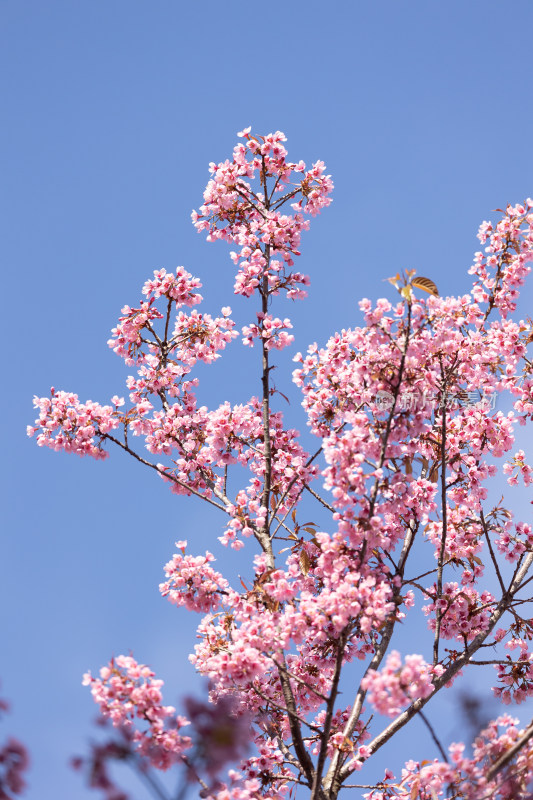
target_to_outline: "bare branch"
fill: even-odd
[[[423,712],[419,710],[419,715],[421,719],[428,729],[431,736],[444,761],[449,764],[449,761],[447,755],[431,724]]]
[[[326,708],[326,716],[324,722],[320,748],[315,772],[311,795],[311,800],[317,800],[323,794],[321,786],[322,775],[327,754],[329,739],[340,677],[344,655],[344,649],[347,637],[344,632],[337,641],[337,649],[334,673],[329,697]]]
[[[127,444],[120,441],[110,434],[105,434],[104,437],[110,440],[141,463],[156,471],[161,476],[172,481],[192,494],[209,503],[215,507],[227,513],[226,507],[220,505],[211,499],[180,480],[170,473],[145,459],[130,448]],[[228,506],[231,502],[226,498]]]

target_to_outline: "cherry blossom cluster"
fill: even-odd
[[[259,778],[265,776],[274,771],[282,769],[284,760],[283,755],[274,739],[269,736],[259,742],[258,747],[258,755],[248,759],[243,764],[243,769],[250,779]]]
[[[446,639],[471,640],[481,632],[488,629],[491,613],[495,603],[495,599],[490,592],[486,590],[479,594],[477,590],[470,586],[461,587],[455,582],[448,582],[442,588],[440,597],[436,598],[436,587],[427,591],[434,599],[432,603],[424,606],[423,611],[428,616],[439,612],[440,626],[440,635]],[[435,630],[436,626],[436,616],[430,616],[428,623],[430,629]]]
[[[533,533],[531,525],[519,522],[513,526],[512,522],[509,520],[500,527],[495,543],[499,551],[505,556],[506,560],[515,564],[526,551],[533,551]]]
[[[141,720],[144,724],[144,728],[136,728],[133,738],[141,754],[147,757],[154,766],[165,770],[176,762],[191,745],[191,739],[178,731],[190,723],[184,717],[177,715],[174,707],[161,705],[162,698],[161,689],[163,681],[154,678],[154,673],[149,667],[138,663],[130,656],[119,656],[100,670],[100,678],[96,678],[86,673],[83,680],[84,685],[90,686],[93,697],[103,715],[111,720],[116,727],[134,728],[134,721]]]
[[[34,426],[28,426],[27,431],[30,436],[38,432],[37,441],[38,446],[47,446],[57,451],[61,450],[83,456],[88,455],[98,459],[106,458],[108,454],[102,447],[102,443],[109,432],[117,428],[120,422],[113,406],[102,406],[95,402],[80,403],[76,394],[59,391],[52,388],[50,398],[34,398],[34,407],[39,409],[39,416]]]
[[[453,743],[449,748],[449,758],[447,762],[436,760],[419,762],[412,759],[406,763],[400,778],[396,778],[390,770],[386,770],[385,779],[376,789],[364,794],[365,800],[405,800],[415,798],[430,800],[452,796],[466,800],[486,800],[489,796],[499,800],[515,800],[528,797],[528,788],[533,778],[533,746],[530,740],[525,741],[516,758],[508,767],[492,777],[490,771],[505,754],[514,747],[527,732],[518,728],[518,720],[507,715],[502,715],[488,725],[475,740],[472,757],[465,756],[465,744]]]
[[[363,679],[361,684],[362,688],[368,692],[368,700],[378,712],[386,716],[394,717],[413,700],[420,697],[425,699],[431,695],[435,687],[432,681],[444,672],[444,668],[441,664],[433,667],[425,662],[421,655],[407,655],[403,661],[398,651],[392,651],[387,657],[384,668],[380,671],[369,670]]]
[[[521,385],[515,389],[514,394],[518,396],[518,398],[515,402],[514,407],[519,417],[518,417],[520,424],[526,424],[528,419],[533,420],[533,378],[527,378],[522,381]]]
[[[495,225],[490,222],[484,222],[477,233],[481,243],[486,245],[483,252],[476,252],[474,263],[470,271],[477,279],[472,292],[475,300],[480,303],[486,303],[499,309],[503,318],[516,309],[516,301],[519,295],[519,290],[531,268],[527,265],[532,259],[533,232],[533,200],[529,197],[524,204],[508,205],[501,220]]]
[[[483,527],[480,521],[472,515],[472,510],[465,503],[460,503],[447,509],[447,533],[445,541],[445,556],[449,559],[463,560],[469,564],[470,568],[464,570],[461,583],[471,583],[474,578],[478,579],[483,573],[483,563],[479,555],[483,552]],[[434,544],[436,554],[438,553],[442,542],[442,522],[432,519],[425,528],[425,534],[428,540]]]
[[[320,557],[320,547],[308,545],[302,550],[296,546],[288,559],[288,570],[268,570],[264,556],[256,559],[256,580],[244,598],[232,590],[224,596],[227,613],[207,616],[200,627],[201,639],[191,660],[199,670],[213,681],[216,692],[228,692],[237,682],[245,693],[247,706],[258,710],[266,696],[278,705],[284,703],[283,692],[271,660],[281,648],[287,652],[287,663],[299,682],[294,685],[293,692],[301,711],[312,712],[321,705],[321,698],[331,687],[332,665],[327,656],[328,649],[343,630],[352,629],[346,645],[346,656],[362,658],[373,650],[370,634],[372,630],[382,625],[389,614],[397,612],[388,583],[378,581],[370,574],[364,579],[356,572],[350,570],[351,560],[346,556],[339,556],[326,534],[316,534],[324,552]],[[280,724],[286,732],[286,720],[280,719]],[[316,589],[322,582],[324,587],[319,594]]]
[[[262,406],[255,397],[245,405],[232,406],[227,402],[211,412],[204,406],[197,408],[195,395],[188,392],[179,402],[162,411],[155,411],[149,416],[150,408],[141,407],[144,413],[141,418],[140,413],[131,426],[135,433],[146,436],[146,446],[150,453],[172,457],[172,465],[161,465],[162,475],[176,494],[190,494],[192,490],[208,498],[223,495],[227,468],[232,465],[247,467],[252,474],[247,487],[238,491],[233,502],[223,499],[225,511],[230,517],[223,543],[236,543],[240,532],[249,537],[255,528],[263,524],[267,512],[261,504],[262,482],[265,471]],[[271,454],[270,468],[272,489],[279,497],[279,511],[283,514],[293,506],[305,482],[312,480],[318,469],[308,463],[308,455],[297,441],[298,431],[284,428],[281,412],[270,416]]]
[[[518,476],[522,477],[525,487],[533,483],[533,469],[526,461],[525,451],[521,450],[516,453],[511,461],[504,465],[503,472],[509,475],[508,481],[509,485],[517,485],[519,481]]]
[[[263,780],[255,777],[249,778],[244,776],[242,773],[235,770],[229,770],[228,775],[228,781],[219,788],[212,792],[203,796],[213,800],[258,800],[264,798],[267,800],[277,800],[286,796],[289,787],[283,785],[272,790],[265,786]]]
[[[138,309],[132,309],[128,306],[124,307],[118,325],[112,330],[113,336],[109,341],[109,346],[118,354],[124,357],[130,365],[136,363],[137,352],[140,348],[142,343],[141,331],[146,328],[150,329],[154,321],[163,317],[154,305],[154,301],[164,296],[177,308],[184,306],[192,306],[201,302],[202,296],[194,290],[201,287],[199,279],[192,276],[182,267],[177,267],[176,274],[168,273],[163,269],[154,271],[154,278],[145,282],[142,292],[148,299],[142,302]]]
[[[252,347],[255,339],[263,339],[266,349],[276,349],[280,350],[291,344],[295,338],[290,334],[285,331],[293,327],[289,319],[274,318],[270,315],[258,312],[258,325],[252,324],[243,327],[243,343]]]
[[[518,657],[513,657],[507,654],[505,662],[495,665],[500,686],[493,688],[494,695],[507,705],[512,702],[521,703],[533,694],[533,656],[529,651],[527,642],[523,639],[512,639],[505,644],[507,650],[519,650]]]
[[[308,285],[308,278],[300,273],[290,271],[299,252],[301,232],[310,226],[305,214],[314,216],[331,203],[330,195],[333,186],[330,176],[326,175],[324,163],[318,160],[308,171],[303,161],[292,163],[287,160],[287,152],[282,143],[287,139],[282,132],[257,137],[252,134],[248,127],[239,134],[245,141],[235,147],[232,160],[210,165],[211,178],[204,193],[204,203],[198,212],[193,212],[192,219],[198,231],[207,231],[209,241],[220,239],[237,244],[240,250],[231,254],[234,262],[239,267],[235,285],[235,293],[250,297],[266,281],[268,294],[277,294],[284,289],[290,299],[306,297],[306,292],[300,287]],[[290,200],[294,214],[282,213],[279,209]]]
[[[187,609],[202,612],[213,612],[217,610],[220,604],[220,595],[226,592],[229,584],[221,574],[212,569],[209,565],[214,560],[214,556],[208,552],[203,556],[185,556],[186,541],[180,541],[175,544],[183,552],[174,555],[172,559],[165,567],[165,574],[168,580],[160,585],[161,594],[169,599],[175,605],[184,605]]]
[[[348,743],[344,734],[344,730],[349,718],[351,708],[338,709],[331,720],[331,731],[328,746],[328,754],[330,757],[334,755],[335,751],[341,751],[349,750],[354,753],[353,760],[353,768],[357,771],[361,769],[363,763],[370,754],[364,743],[370,739],[370,733],[362,720],[358,721],[352,743]],[[324,726],[326,720],[326,714],[325,710],[321,710],[313,719],[313,723],[318,727]],[[314,755],[318,755],[320,748],[320,741],[318,736],[316,736],[314,746],[311,751]]]
[[[180,309],[184,306],[191,306],[201,302],[202,297],[191,289],[201,285],[198,279],[193,277],[179,266],[175,276],[162,270],[154,272],[155,279],[146,283],[142,292],[148,296],[148,301],[142,301],[139,308],[124,307],[118,325],[112,330],[113,336],[107,344],[118,354],[125,358],[127,365],[139,365],[142,385],[134,384],[129,388],[155,392],[171,387],[176,378],[181,378],[189,372],[198,360],[209,364],[219,357],[219,353],[238,333],[233,331],[234,323],[230,318],[231,310],[228,306],[222,309],[223,316],[214,319],[209,315],[193,311],[188,315]],[[155,303],[161,297],[167,298],[166,314],[162,313]],[[169,331],[170,311],[174,308],[179,310],[174,322],[172,332]],[[157,320],[165,320],[164,332],[157,333]]]

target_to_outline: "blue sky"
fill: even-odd
[[[384,279],[407,267],[435,279],[442,294],[466,293],[477,227],[495,208],[533,194],[531,71],[533,9],[530,0],[332,2],[290,0],[285,7],[236,1],[202,3],[78,0],[0,0],[1,204],[5,368],[2,467],[1,696],[9,696],[14,711],[2,727],[29,744],[33,761],[28,800],[93,797],[66,765],[69,755],[83,751],[94,709],[80,676],[89,668],[94,671],[112,655],[132,650],[139,660],[150,663],[166,681],[168,702],[199,686],[184,655],[193,647],[195,621],[160,598],[157,587],[177,539],[188,538],[191,551],[217,550],[221,521],[206,507],[174,496],[155,478],[116,453],[104,464],[44,451],[25,438],[25,425],[34,419],[31,398],[55,386],[101,402],[123,392],[125,369],[105,343],[123,304],[138,301],[142,284],[155,268],[182,265],[202,279],[206,312],[231,304],[240,323],[247,322],[256,309],[232,295],[233,273],[225,244],[209,245],[190,225],[190,210],[200,205],[209,163],[229,157],[239,129],[251,124],[258,134],[283,129],[293,160],[324,160],[335,181],[334,202],[303,238],[299,268],[312,276],[309,301],[279,310],[294,319],[297,350],[359,320],[357,300],[391,293]],[[237,403],[256,391],[257,365],[237,346],[203,379],[204,402],[213,406],[227,397]],[[291,370],[286,359],[274,377],[281,389]],[[289,414],[298,422],[298,401],[294,398]],[[523,305],[531,314],[531,287]]]

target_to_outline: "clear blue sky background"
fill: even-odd
[[[94,710],[88,691],[80,686],[82,673],[129,649],[166,679],[168,702],[198,686],[184,655],[193,648],[195,621],[160,599],[157,587],[176,538],[188,538],[192,552],[219,551],[220,520],[196,502],[174,497],[155,477],[116,453],[104,464],[39,450],[25,435],[25,424],[33,422],[32,394],[47,394],[51,384],[103,402],[123,392],[125,369],[105,343],[122,305],[139,301],[141,285],[154,268],[184,265],[203,280],[206,311],[230,304],[241,324],[256,310],[232,296],[233,272],[225,244],[208,245],[190,224],[190,210],[200,204],[209,161],[229,157],[239,129],[251,123],[256,132],[285,131],[293,159],[324,160],[335,181],[334,203],[305,235],[299,268],[312,276],[309,302],[291,307],[299,349],[359,320],[357,299],[392,292],[382,280],[406,267],[435,279],[442,294],[465,293],[478,224],[497,207],[533,194],[531,54],[533,50],[533,6],[530,0],[385,0],[381,2],[290,0],[285,4],[119,0],[0,0],[1,163],[1,259],[3,275],[3,426],[0,695],[11,698],[14,713],[0,726],[2,740],[9,730],[30,746],[33,762],[28,800],[93,798],[67,766],[68,755],[83,752]],[[257,364],[237,346],[204,378],[204,402],[241,401],[256,391]],[[453,714],[439,721],[444,735],[458,735]],[[292,366],[285,360],[275,377],[280,389]],[[291,422],[298,419],[298,403],[292,400]],[[221,563],[237,571],[224,551]],[[523,307],[531,313],[532,289]]]

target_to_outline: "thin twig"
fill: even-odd
[[[170,473],[145,459],[130,448],[127,444],[120,441],[110,434],[106,433],[103,438],[108,439],[132,456],[141,463],[155,470],[161,476],[172,481],[192,494],[209,503],[215,507],[227,513],[227,510],[224,506],[217,503],[210,498],[202,494],[197,490],[193,488],[189,485],[183,482]],[[227,502],[229,506],[229,500]]]
[[[327,509],[332,513],[335,513],[335,509],[330,505],[316,492],[307,484],[303,487],[307,491],[316,499]]]
[[[446,547],[447,529],[447,496],[446,475],[447,457],[446,448],[447,420],[446,408],[447,392],[447,382],[442,363],[442,358],[440,358],[442,383],[441,387],[442,395],[441,430],[440,435],[441,504],[442,522],[441,540],[437,568],[437,582],[435,602],[436,613],[435,618],[435,630],[433,648],[433,664],[437,665],[439,658],[439,646],[441,626],[443,614],[438,601],[442,597],[444,561]]]
[[[329,740],[338,688],[343,662],[344,653],[347,637],[346,632],[343,632],[337,641],[337,649],[334,673],[329,697],[327,703],[326,712],[321,739],[321,744],[317,761],[311,795],[311,800],[318,800],[318,797],[323,793],[321,785],[322,775],[327,755],[329,744]]]
[[[447,763],[449,763],[448,757],[431,724],[423,712],[419,710],[419,715],[422,720],[428,729],[432,738],[440,753],[443,759]]]
[[[498,562],[495,555],[490,538],[489,533],[488,527],[482,510],[481,509],[480,519],[484,532],[491,558],[502,592],[505,592],[505,587],[502,576],[500,571]]]

